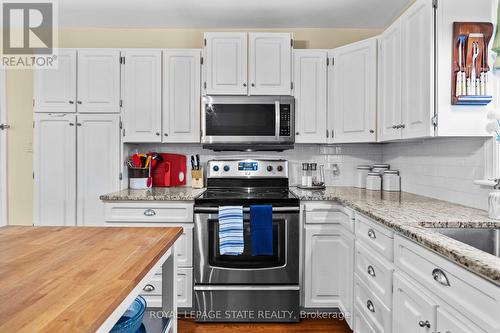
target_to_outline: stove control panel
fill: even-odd
[[[245,160],[213,160],[208,162],[207,175],[208,178],[288,178],[288,162],[285,160],[253,160],[247,159]]]

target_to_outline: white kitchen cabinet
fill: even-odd
[[[433,2],[429,0],[417,0],[401,17],[401,29],[402,51],[401,55],[402,63],[402,122],[403,128],[402,135],[404,139],[433,136],[434,130],[432,120],[435,111],[434,104],[434,95],[435,77],[434,72],[435,64],[434,41],[434,11]]]
[[[105,220],[104,208],[103,204],[98,197],[103,194],[118,191],[120,187],[121,157],[120,159],[120,129],[119,127],[120,119],[119,115],[79,115],[77,118],[77,226],[103,225]]]
[[[402,121],[402,104],[401,97],[402,93],[401,86],[402,82],[401,35],[401,20],[397,19],[378,39],[378,121],[378,141],[387,141],[401,139],[402,135],[402,131],[401,127]]]
[[[464,316],[459,314],[445,306],[440,305],[437,309],[437,324],[436,331],[440,333],[472,333],[470,332],[479,333],[484,333],[488,332],[482,329],[477,326]]]
[[[37,69],[33,70],[34,91],[34,99],[33,104],[34,108],[34,112],[39,112],[52,113],[56,112],[69,113],[76,112],[76,49],[59,49],[57,62],[59,66],[55,69]]]
[[[205,54],[204,65],[205,75],[204,90],[207,95],[247,95],[247,32],[208,32],[204,34]]]
[[[77,104],[78,112],[85,113],[120,113],[120,50],[116,49],[80,49],[78,52],[78,97]]]
[[[296,130],[295,143],[327,143],[327,139],[329,135],[327,125],[327,51],[321,50],[295,50],[293,54],[294,70],[294,79],[295,85],[293,93],[295,98],[295,108]]]
[[[332,55],[329,85],[329,109],[328,113],[330,126],[334,130],[332,142],[337,143],[372,142],[376,141],[377,81],[377,38],[372,38],[332,50]]]
[[[249,89],[249,95],[291,95],[291,71],[292,45],[292,33],[272,33],[266,32],[262,33],[252,32],[248,34],[249,53],[248,57]]]
[[[162,54],[161,50],[136,49],[123,51],[122,72],[121,82],[122,88],[122,96],[123,140],[125,142],[161,142],[162,97],[162,76],[161,72],[162,66]]]
[[[342,228],[341,229],[341,237],[339,245],[339,263],[338,270],[340,271],[339,278],[339,288],[340,302],[339,307],[350,327],[353,327],[352,322],[352,317],[354,312],[353,307],[353,282],[354,274],[353,276],[354,266],[354,236],[348,231]]]
[[[163,80],[163,142],[168,143],[178,142],[189,143],[196,143],[200,142],[200,105],[201,89],[200,85],[201,65],[200,63],[201,51],[197,49],[174,49],[164,51]]]
[[[33,151],[34,183],[34,224],[44,226],[74,226],[76,222],[76,124],[76,118],[74,114],[34,114],[34,121]]]
[[[428,296],[423,288],[413,283],[406,277],[398,273],[394,273],[394,292],[393,317],[393,332],[399,332],[412,333],[435,332],[436,324],[436,310],[438,306],[437,302]]]

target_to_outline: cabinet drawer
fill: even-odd
[[[435,295],[439,297],[464,316],[488,331],[500,332],[500,322],[498,318],[500,306],[500,288],[476,275],[440,256],[401,236],[395,236],[395,264],[397,270],[401,269]],[[436,281],[441,277],[441,282]]]
[[[192,306],[193,289],[192,274],[192,268],[179,268],[177,272],[177,306],[180,308],[191,308]]]
[[[391,262],[393,261],[393,237],[394,233],[388,229],[358,214],[356,216],[356,221],[355,230],[356,238],[382,254],[384,256]]]
[[[342,206],[337,204],[319,203],[309,203],[304,205],[305,217],[305,224],[340,224],[344,226],[348,231],[354,232],[354,225],[352,217],[348,214],[352,212],[347,210]]]
[[[105,203],[105,216],[106,222],[160,222],[193,223],[193,204],[179,203],[155,203],[143,202],[133,203],[129,202],[119,203],[109,203]]]
[[[357,307],[355,307],[354,312],[354,332],[359,333],[372,333],[376,331],[368,320],[364,315],[362,310],[361,310]]]
[[[379,298],[372,293],[367,285],[355,274],[354,285],[354,301],[356,309],[360,311],[372,328],[374,333],[390,333],[392,326],[392,318],[390,309],[387,308]]]
[[[367,247],[360,242],[357,241],[355,247],[355,272],[366,284],[373,293],[379,297],[386,306],[390,309],[392,308],[392,293],[393,273],[394,269],[393,265],[383,258],[375,254]]]
[[[161,295],[162,287],[162,279],[161,275],[155,275],[143,288],[141,292],[141,295]]]

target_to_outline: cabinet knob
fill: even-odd
[[[253,83],[250,84],[252,85],[250,86],[255,87],[255,84]]]
[[[374,230],[370,228],[367,233],[370,238],[375,239],[376,237]]]
[[[373,312],[374,314],[375,310],[374,306],[371,300],[368,300],[367,303],[367,309],[372,312]]]
[[[164,136],[168,136],[168,133],[164,133]]]
[[[247,84],[245,83],[243,83],[243,87],[247,87]]]
[[[450,286],[449,280],[448,279],[446,275],[441,269],[437,268],[436,268],[432,271],[432,275],[434,280],[442,285],[446,286]]]
[[[394,129],[398,129],[399,128],[398,125],[393,125],[392,128]]]
[[[156,212],[152,209],[147,209],[144,211],[144,215],[150,217],[155,216],[156,214]]]
[[[156,136],[160,136],[160,133],[158,132],[156,132]]]
[[[82,101],[77,101],[77,104],[82,104]]]
[[[69,104],[74,104],[74,101],[70,101],[72,100],[68,101]]]
[[[373,267],[374,266],[369,265],[367,269],[367,271],[370,276],[374,277],[376,276],[375,271]]]
[[[372,129],[370,129],[369,132],[373,134],[375,131]]]
[[[151,292],[155,290],[155,287],[153,286],[154,285],[148,284],[142,289],[147,292]]]
[[[398,125],[401,127],[399,128],[405,128],[405,124]]]
[[[296,132],[295,135],[297,135],[297,136],[301,134],[298,132]]]
[[[72,123],[69,123],[69,126],[74,126],[76,124]]]
[[[423,327],[430,328],[431,326],[429,321],[419,321],[419,323],[418,323],[420,327]]]
[[[329,138],[329,131],[327,128],[326,133],[326,138]]]

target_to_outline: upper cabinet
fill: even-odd
[[[293,57],[294,80],[295,84],[294,92],[295,102],[296,135],[295,137],[296,143],[326,143],[329,135],[327,127],[327,51],[321,50],[295,50]]]
[[[33,71],[34,89],[34,99],[33,104],[35,112],[42,112],[49,113],[60,112],[67,113],[76,112],[76,50],[72,49],[60,49],[58,55],[58,69],[38,69]]]
[[[84,113],[120,113],[120,51],[115,49],[87,49],[87,50],[78,50],[78,111]]]
[[[292,35],[289,33],[249,33],[248,37],[249,41],[249,55],[248,60],[249,84],[249,95],[291,95],[291,68],[292,46]]]
[[[331,142],[338,143],[372,142],[376,141],[377,79],[377,40],[373,38],[331,50],[331,64],[329,72],[329,109],[328,113],[330,128],[333,132],[330,138]]]
[[[201,51],[198,49],[180,49],[176,50],[164,50],[163,83],[163,142],[182,142],[193,143],[200,142],[200,99],[201,95],[200,86],[201,81],[200,77],[201,73],[200,63]]]
[[[291,77],[292,34],[285,33],[207,32],[204,38],[204,80],[203,85],[206,95],[290,95],[292,86]]]
[[[123,142],[161,142],[161,134],[162,104],[161,96],[162,82],[161,80],[162,56],[161,50],[136,49],[123,51],[122,78],[122,108],[124,129],[123,132]]]

